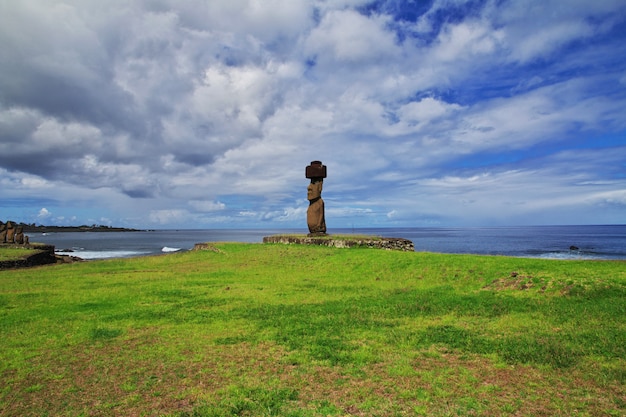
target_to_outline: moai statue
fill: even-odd
[[[14,224],[10,221],[9,220],[6,224],[6,243],[14,243],[15,233],[15,229]]]
[[[25,244],[24,243],[24,237],[23,228],[22,226],[18,226],[16,230],[15,237],[15,243],[21,245]]]
[[[5,243],[6,243],[6,235],[7,233],[6,226],[1,220],[0,222],[0,244]]]
[[[307,212],[307,223],[309,232],[308,236],[320,236],[326,234],[326,229],[324,209],[324,202],[321,196],[323,183],[323,179],[326,178],[326,166],[322,165],[321,161],[312,161],[310,165],[306,167],[305,174],[306,178],[310,179],[311,181],[307,189],[307,198],[309,201],[309,206]]]

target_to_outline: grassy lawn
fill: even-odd
[[[626,262],[565,261],[333,248],[312,246],[223,243],[210,250],[122,260],[95,261],[0,272],[0,416],[400,416],[413,415],[436,416],[572,416],[626,416]]]

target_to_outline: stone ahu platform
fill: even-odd
[[[373,236],[351,235],[333,235],[313,236],[311,237],[303,235],[275,235],[262,238],[264,243],[301,244],[327,246],[332,247],[343,248],[360,247],[381,249],[405,251],[414,251],[414,245],[412,241],[401,238],[389,238]]]
[[[55,254],[55,246],[42,244],[17,245],[13,244],[0,244],[0,246],[8,248],[31,249],[32,253],[22,258],[0,261],[0,270],[7,269],[30,267],[56,263],[60,260],[58,258]]]

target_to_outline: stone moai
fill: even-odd
[[[6,226],[1,220],[0,222],[0,244],[5,243],[6,243]]]
[[[25,237],[23,232],[23,228],[22,226],[18,226],[15,233],[15,243],[21,245],[25,244]]]
[[[312,161],[310,165],[306,167],[305,174],[306,178],[310,179],[311,181],[307,189],[307,198],[309,201],[309,206],[307,210],[307,223],[309,231],[309,236],[320,236],[326,234],[326,229],[324,207],[324,202],[321,196],[323,183],[323,179],[327,176],[326,166],[320,161]]]
[[[10,221],[9,220],[6,224],[6,243],[14,243],[15,241],[15,230],[14,224]]]

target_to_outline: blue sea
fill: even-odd
[[[416,251],[462,254],[499,255],[534,258],[608,260],[626,259],[626,225],[597,225],[593,226],[468,227],[464,228],[446,227],[330,229],[328,234],[367,234],[385,237],[400,237],[413,241]],[[195,243],[229,241],[236,242],[261,243],[264,236],[283,233],[307,233],[306,229],[223,229],[219,230],[163,230],[132,232],[95,232],[29,233],[31,241],[55,245],[56,250],[85,259],[96,259],[145,256],[191,250]]]

